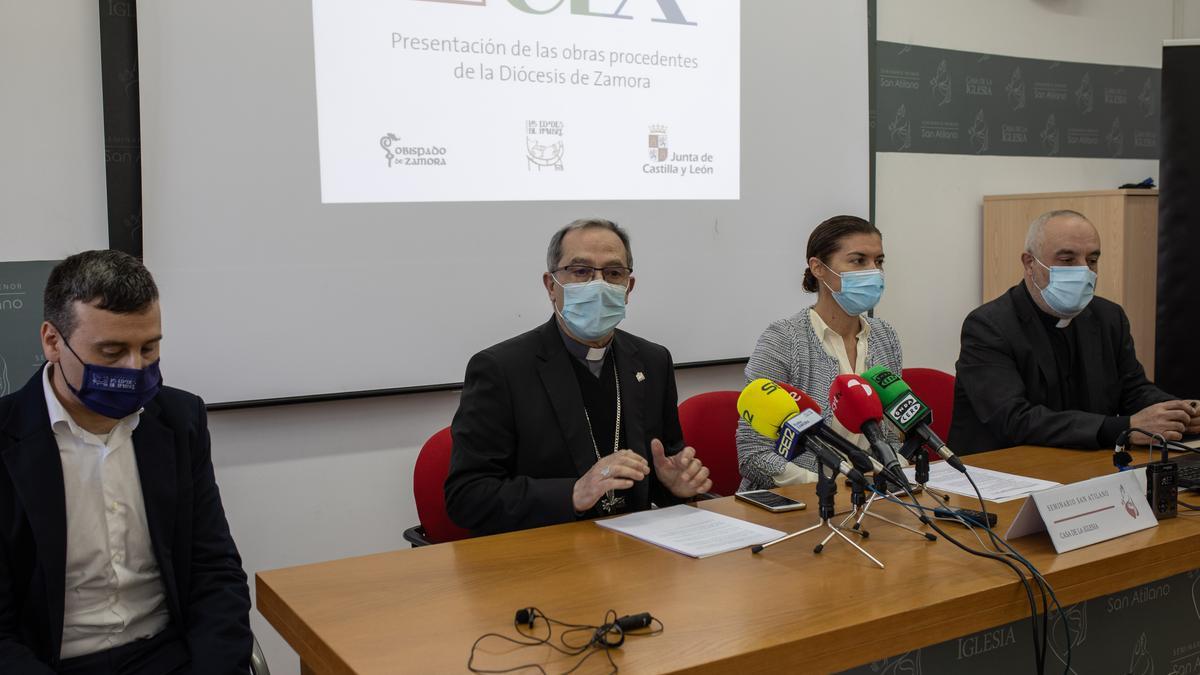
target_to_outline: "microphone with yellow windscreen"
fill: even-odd
[[[845,475],[858,485],[865,486],[867,481],[861,471],[850,464],[835,448],[844,449],[851,457],[862,452],[825,427],[815,402],[802,410],[792,395],[779,384],[768,379],[761,378],[751,381],[743,390],[737,402],[739,415],[759,434],[775,442],[775,452],[790,461],[803,452],[812,452],[819,463]],[[807,402],[811,402],[810,398],[800,393]]]
[[[799,407],[794,399],[776,383],[766,378],[759,378],[748,383],[739,396],[737,403],[739,415],[760,435],[773,440],[779,437],[781,427],[786,420],[800,413]]]

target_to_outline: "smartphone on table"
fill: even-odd
[[[781,512],[805,509],[806,503],[783,496],[769,490],[755,490],[735,493],[736,498],[750,503],[772,512]]]

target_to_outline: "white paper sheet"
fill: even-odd
[[[691,557],[702,558],[756,545],[784,536],[784,532],[709,511],[685,505],[678,505],[666,508],[643,511],[596,522],[600,526]]]
[[[1021,498],[1035,492],[1059,486],[1059,483],[976,467],[968,466],[968,470],[984,499],[999,503]],[[975,498],[976,494],[964,475],[943,461],[930,464],[930,476],[927,486],[936,490]],[[910,481],[915,481],[915,468],[909,467],[903,470]]]

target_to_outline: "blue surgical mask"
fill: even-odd
[[[1035,261],[1049,271],[1049,281],[1046,287],[1038,289],[1047,305],[1062,318],[1071,318],[1083,311],[1094,296],[1097,274],[1086,266],[1047,266],[1034,256]]]
[[[63,374],[67,386],[83,405],[93,412],[111,419],[121,419],[135,413],[158,394],[162,383],[159,359],[142,369],[134,369],[93,365],[83,361],[64,338],[63,343],[84,367],[82,383],[78,390]]]
[[[874,308],[881,298],[885,285],[882,271],[877,269],[837,273],[826,265],[827,269],[841,279],[841,291],[834,291],[826,284],[836,302],[851,316],[860,315]]]
[[[572,334],[583,340],[598,340],[611,333],[625,316],[625,299],[627,287],[607,283],[599,278],[590,282],[582,283],[558,284],[563,288],[564,300],[560,316]]]

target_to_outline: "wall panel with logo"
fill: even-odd
[[[982,196],[1111,189],[1158,176],[1158,108],[1162,40],[1173,33],[1173,0],[1132,3],[1115,0],[1080,2],[988,2],[984,0],[915,0],[911,2],[878,1],[876,65],[871,75],[876,107],[871,119],[876,150],[875,211],[888,259],[888,287],[876,314],[894,324],[902,341],[906,366],[926,366],[954,372],[962,320],[978,305],[982,290]]]
[[[19,262],[0,262],[0,397],[15,392],[23,386],[30,377],[38,371],[45,359],[40,345],[39,330],[42,322],[43,306],[42,298],[46,280],[56,261],[23,261]]]
[[[942,49],[889,42],[876,43],[876,104],[881,117],[875,127],[876,151],[1043,157],[1097,157],[1158,159],[1160,69],[1046,60]]]

